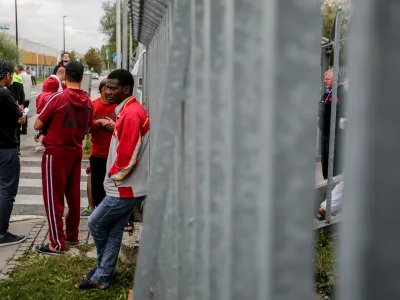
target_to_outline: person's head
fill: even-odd
[[[101,98],[106,99],[107,97],[106,93],[107,89],[106,84],[107,86],[107,78],[103,79],[100,83],[99,88],[99,93],[101,94]]]
[[[0,85],[4,87],[8,87],[12,84],[14,71],[14,66],[10,61],[4,60],[0,60]]]
[[[107,90],[106,92],[109,103],[114,104],[112,103],[118,104],[122,103],[126,99],[131,96],[132,96],[134,84],[134,80],[133,75],[128,71],[123,69],[119,69],[112,72],[108,75],[107,84]]]
[[[334,74],[333,69],[331,69],[326,72],[325,71],[324,78],[324,84],[326,89],[332,89],[333,83],[333,76]],[[338,81],[341,82],[341,76],[339,72],[338,75]]]
[[[64,52],[61,59],[63,65],[66,66],[70,61],[70,57],[68,52]]]
[[[65,68],[63,67],[59,67],[56,73],[56,76],[60,79],[58,80],[65,81]]]
[[[17,65],[15,68],[16,73],[19,74],[23,72],[24,71],[24,67],[21,65]]]
[[[65,69],[66,85],[70,88],[79,88],[79,86],[82,81],[84,70],[83,64],[77,61],[70,61],[72,62],[68,63]]]

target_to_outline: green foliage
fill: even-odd
[[[323,37],[329,38],[333,29],[332,26],[333,26],[337,11],[340,6],[342,7],[342,16],[341,33],[341,37],[342,43],[341,41],[340,62],[340,66],[345,64],[346,43],[346,39],[348,36],[348,31],[350,12],[350,1],[332,0],[325,0],[322,5],[321,10],[322,15],[323,19]]]
[[[101,53],[98,49],[92,48],[90,48],[86,54],[84,56],[85,62],[89,69],[93,68],[95,72],[100,73],[103,66],[103,60],[101,54]]]
[[[334,277],[334,265],[333,261],[334,253],[334,245],[331,238],[330,234],[326,232],[321,232],[317,238],[316,254],[315,261],[315,267],[316,287],[318,292],[324,294],[331,293],[333,288],[335,284]]]
[[[109,290],[101,291],[92,290],[86,291],[80,291],[73,286],[80,282],[83,275],[96,266],[96,259],[84,256],[74,257],[67,256],[49,257],[42,257],[30,254],[20,259],[20,264],[10,274],[10,278],[5,280],[0,281],[0,299],[17,300],[17,299],[32,300],[44,299],[55,300],[68,300],[72,299],[77,300],[102,299],[106,300],[110,299],[127,300],[128,290],[132,287],[135,265],[129,265],[118,262],[118,274],[115,282]]]
[[[69,52],[69,56],[71,61],[75,61],[79,60],[77,58],[76,52],[77,51],[73,50]]]
[[[0,33],[0,59],[7,60],[11,61],[13,64],[17,64],[19,60],[20,54],[20,52],[17,45],[16,44],[14,39],[12,39],[8,36],[3,33]]]
[[[116,53],[116,5],[115,1],[110,1],[103,2],[102,6],[104,13],[100,20],[100,31],[106,36],[106,40],[107,44],[102,47],[102,52],[105,63],[107,66],[106,54],[107,50],[111,69],[114,69],[116,66],[112,59],[113,53]],[[138,43],[137,41],[133,41],[132,46],[133,53],[137,47]],[[128,37],[130,34],[130,26],[128,26]],[[122,19],[122,8],[121,10],[121,21]]]

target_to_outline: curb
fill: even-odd
[[[35,220],[46,220],[46,218],[45,216],[31,215],[15,215],[10,217],[10,223],[20,222],[24,221]]]

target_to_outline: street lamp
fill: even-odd
[[[66,50],[65,39],[65,18],[68,16],[63,16],[63,52],[67,51]]]
[[[17,4],[17,0],[15,0],[15,15],[16,31],[16,44],[18,47],[18,15]]]

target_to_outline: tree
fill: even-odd
[[[332,0],[326,0],[322,2],[321,10],[323,21],[323,37],[329,38],[332,30],[334,30],[333,26],[336,16],[337,11],[340,6],[342,7],[342,14],[341,35],[340,40],[341,38],[340,65],[345,65],[347,39],[348,37],[348,27],[350,15],[350,1]],[[333,63],[333,54],[332,59],[331,63]]]
[[[336,13],[339,7],[342,6],[342,14],[341,35],[341,39],[347,38],[348,34],[348,24],[350,13],[350,3],[345,1],[343,2],[340,0],[325,0],[322,5],[322,12],[324,29],[323,34],[324,37],[329,38],[335,18],[336,18]]]
[[[115,1],[106,1],[108,2],[103,2],[102,6],[104,13],[100,20],[100,31],[106,36],[106,40],[107,44],[106,47],[108,51],[108,56],[110,63],[110,68],[115,68],[115,64],[112,60],[112,54],[116,52],[116,5]],[[137,41],[133,41],[132,51],[134,52],[137,47],[138,43]],[[128,36],[130,36],[130,26],[128,26]],[[104,48],[102,52],[104,56],[106,51]],[[121,21],[122,19],[122,9],[121,11]],[[128,51],[129,53],[129,48]]]
[[[14,40],[13,40],[8,36],[3,33],[0,33],[0,59],[7,60],[11,61],[12,63],[17,64],[19,61],[20,53],[19,49]]]
[[[73,50],[69,52],[69,56],[71,61],[75,61],[79,60],[77,58],[76,52],[77,51]]]
[[[94,72],[100,73],[103,66],[103,62],[100,51],[99,50],[94,48],[90,48],[86,54],[85,53],[84,59],[89,69],[93,68],[96,71]]]

